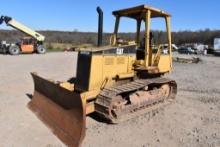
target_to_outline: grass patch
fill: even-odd
[[[89,44],[85,44],[77,45],[65,43],[45,43],[44,45],[46,48],[48,52],[59,52],[67,50],[65,49],[78,48],[86,48],[93,47],[93,45]]]

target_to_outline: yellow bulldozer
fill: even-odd
[[[85,50],[79,50],[78,54],[77,69],[76,77],[69,82],[56,82],[42,78],[36,73],[32,73],[35,89],[32,99],[29,104],[29,108],[37,114],[40,118],[44,122],[52,128],[54,133],[65,143],[69,146],[80,146],[85,136],[86,116],[95,112],[101,117],[105,118],[106,121],[112,123],[119,123],[126,120],[147,112],[153,111],[165,106],[175,101],[175,97],[177,92],[177,85],[175,81],[164,77],[165,74],[171,72],[172,68],[172,55],[170,21],[170,14],[158,9],[144,5],[133,7],[112,12],[116,19],[114,32],[111,38],[111,42],[109,46],[102,46],[102,29],[103,13],[100,7],[97,8],[99,15],[98,47]],[[159,18],[163,18],[166,26],[168,51],[164,52],[160,46],[152,48],[152,36],[150,30],[151,19]],[[132,19],[137,22],[136,41],[121,41],[118,36],[120,21],[124,17]],[[141,43],[141,25],[144,21],[145,27],[145,34],[144,43]]]

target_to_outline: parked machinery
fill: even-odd
[[[36,73],[32,73],[35,89],[32,99],[29,104],[29,108],[35,112],[45,123],[51,127],[56,135],[69,146],[79,146],[84,138],[85,132],[86,115],[96,112],[98,114],[103,117],[111,123],[118,123],[142,114],[151,112],[167,105],[175,100],[177,89],[177,85],[175,81],[164,77],[164,74],[171,72],[172,68],[172,49],[170,25],[170,15],[164,11],[143,5],[135,7],[112,12],[116,19],[114,32],[111,38],[111,45],[102,47],[102,17],[103,13],[100,8],[97,9],[99,13],[99,38],[98,43],[99,47],[88,50],[80,50],[78,54],[77,69],[76,77],[66,82],[55,82],[42,78]],[[165,21],[167,32],[168,53],[164,54],[160,46],[153,52],[150,31],[150,19],[163,18]],[[134,44],[130,42],[124,43],[118,42],[118,30],[121,18],[125,17],[137,21],[137,25],[136,40]],[[145,45],[141,48],[140,41],[140,30],[142,21],[145,23]]]
[[[25,37],[21,39],[18,43],[13,44],[9,44],[5,42],[2,42],[0,46],[0,52],[6,53],[10,53],[12,55],[17,55],[20,53],[31,53],[36,52],[40,54],[44,54],[46,51],[46,50],[43,45],[45,38],[42,34],[38,33],[35,31],[20,23],[14,19],[10,17],[6,16],[1,16],[0,20],[0,24],[2,24],[4,22],[9,26],[10,26],[24,33],[30,37]]]
[[[215,38],[214,41],[214,55],[216,56],[220,56],[220,38]]]

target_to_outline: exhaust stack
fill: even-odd
[[[102,42],[103,32],[103,12],[101,8],[99,7],[97,7],[97,11],[99,16],[98,21],[98,41],[97,45],[98,47],[102,46]]]

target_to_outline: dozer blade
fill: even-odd
[[[81,143],[85,136],[85,109],[83,100],[81,98],[79,93],[69,91],[50,81],[44,79],[40,77],[36,74],[32,73],[32,75],[34,82],[35,89],[34,94],[32,99],[28,105],[31,110],[49,127],[50,127],[55,135],[63,142],[67,145],[73,147],[78,147]]]

